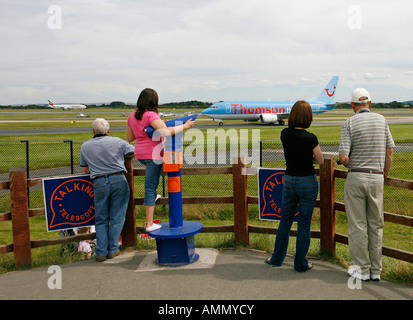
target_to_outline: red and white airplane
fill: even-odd
[[[60,104],[54,104],[49,100],[48,99],[49,105],[47,105],[51,108],[56,109],[62,109],[66,110],[73,109],[78,109],[82,110],[86,108],[86,106],[81,104],[64,104],[58,105]]]

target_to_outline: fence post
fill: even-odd
[[[62,141],[65,143],[69,143],[70,147],[70,156],[71,170],[71,174],[75,173],[74,172],[74,168],[73,153],[73,140],[66,140]]]
[[[18,167],[16,168],[9,168],[9,175],[10,186],[11,204],[12,227],[13,237],[13,248],[15,260],[15,266],[18,267],[31,264],[31,248],[29,224],[28,202],[27,191],[27,184],[26,171],[24,167]]]
[[[320,166],[320,241],[320,251],[334,256],[336,252],[335,239],[335,211],[334,207],[335,203],[335,192],[334,169],[334,156],[330,155],[324,155],[324,164]]]
[[[233,165],[233,190],[234,212],[234,224],[235,242],[249,245],[249,233],[248,228],[249,222],[248,207],[247,198],[248,194],[247,187],[247,176],[245,171],[246,169],[246,158],[245,155],[242,162],[240,157],[237,158]]]
[[[26,153],[26,178],[29,179],[30,173],[29,175],[30,170],[29,161],[29,140],[22,140],[19,142],[24,143],[25,143]],[[30,196],[29,189],[27,189],[27,195],[28,207],[30,207]]]
[[[126,176],[129,184],[130,194],[128,206],[125,221],[121,235],[122,235],[122,244],[124,248],[130,247],[134,247],[137,240],[136,225],[136,220],[134,198],[134,184],[133,165],[133,161],[134,155],[125,157],[125,166],[127,170]]]

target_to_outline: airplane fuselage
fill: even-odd
[[[202,111],[202,114],[215,120],[220,121],[221,126],[223,120],[233,120],[256,121],[260,120],[263,123],[275,123],[284,124],[284,120],[287,120],[295,101],[223,101],[212,105],[208,108]],[[313,114],[319,114],[335,108],[334,97],[338,80],[338,77],[333,77],[319,96],[315,98],[307,100],[311,106]]]
[[[51,106],[48,106],[54,109],[62,109],[66,110],[73,109],[82,110],[86,108],[86,106],[82,105],[55,105]]]
[[[258,121],[270,123],[281,122],[288,118],[290,112],[295,102],[296,101],[270,101],[266,102],[260,101],[227,101],[214,104],[209,108],[204,110],[202,114],[210,118],[218,120],[235,120]],[[327,105],[321,102],[309,102],[312,108],[314,114],[319,114],[330,110],[336,106],[334,105]]]
[[[48,107],[55,109],[59,109],[68,110],[73,109],[78,110],[82,110],[86,108],[86,106],[81,104],[54,104],[49,100],[48,99],[49,103]]]

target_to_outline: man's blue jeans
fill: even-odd
[[[281,266],[284,260],[288,246],[290,231],[297,205],[299,204],[298,225],[296,244],[296,253],[294,263],[294,269],[299,272],[304,271],[308,269],[308,263],[305,257],[308,251],[311,237],[310,230],[311,221],[314,208],[318,193],[319,186],[318,181],[316,176],[293,176],[285,175],[283,188],[282,203],[281,219],[276,238],[274,251],[270,261],[273,265]]]
[[[123,174],[101,177],[94,180],[95,214],[95,223],[97,244],[95,252],[97,256],[106,256],[115,253],[119,247],[119,239],[124,223],[130,195],[129,186],[126,178]]]

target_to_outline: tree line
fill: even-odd
[[[185,109],[196,108],[205,109],[211,106],[213,103],[199,101],[195,100],[179,102],[172,102],[159,105],[160,110],[164,108],[170,109]],[[103,108],[126,109],[135,109],[137,104],[127,104],[121,101],[114,101],[108,104],[87,104],[88,108]],[[372,108],[391,108],[395,109],[406,108],[413,108],[413,100],[409,101],[403,102],[394,101],[387,103],[372,103]],[[45,105],[30,104],[28,105],[12,105],[14,106],[6,105],[0,105],[0,109],[11,109],[9,108],[18,109],[51,109]],[[350,103],[337,103],[336,109],[351,109]]]
[[[387,108],[391,109],[408,108],[413,108],[413,101],[409,101],[403,102],[391,101],[393,102],[385,103],[376,103],[372,102],[372,108]],[[338,103],[336,107],[338,109],[351,109],[351,104],[349,103]]]
[[[205,102],[194,100],[189,101],[181,102],[172,102],[159,105],[159,108],[170,108],[181,109],[196,108],[200,108],[205,109],[212,105],[212,103]],[[127,104],[121,101],[114,101],[108,104],[102,103],[104,104],[86,104],[88,108],[104,108],[125,109],[135,109],[137,104]],[[0,105],[0,109],[11,109],[9,108],[18,109],[51,109],[46,105],[31,104],[27,105]]]

